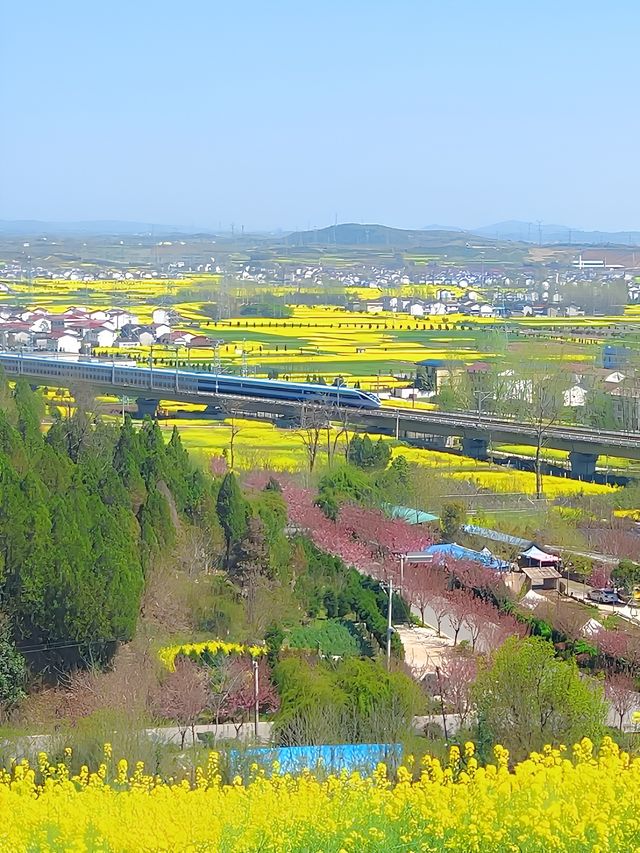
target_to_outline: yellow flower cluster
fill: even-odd
[[[205,653],[213,655],[220,653],[227,655],[248,655],[255,659],[266,653],[266,648],[262,646],[233,643],[220,640],[213,640],[204,642],[169,646],[161,648],[158,653],[159,659],[168,670],[174,671],[176,657],[183,655],[189,657],[198,657]]]
[[[479,766],[473,744],[453,748],[446,764],[427,756],[419,764],[410,759],[391,778],[383,764],[369,776],[345,772],[319,779],[306,770],[296,777],[277,770],[268,775],[253,764],[248,783],[236,776],[229,785],[222,782],[217,753],[210,753],[207,765],[196,770],[192,782],[165,780],[147,773],[141,761],[130,769],[127,760],[113,761],[110,746],[105,744],[104,761],[94,772],[84,765],[72,776],[69,752],[62,763],[51,763],[43,752],[33,768],[25,761],[0,772],[0,808],[5,816],[0,832],[0,851],[108,851],[114,853],[141,851],[221,851],[239,853],[254,851],[315,851],[373,853],[388,851],[517,851],[544,853],[548,851],[632,851],[640,848],[640,759],[632,759],[607,738],[596,754],[589,739],[582,740],[569,759],[565,749],[546,748],[510,769],[508,751],[496,746],[494,763]]]

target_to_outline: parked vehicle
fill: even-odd
[[[619,603],[619,599],[615,590],[609,589],[591,589],[588,594],[589,599],[595,602],[605,604],[614,604]]]

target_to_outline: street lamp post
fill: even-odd
[[[388,602],[387,625],[387,641],[386,646],[387,668],[390,671],[391,661],[391,640],[393,631],[392,624],[392,614],[393,592],[393,577],[390,575],[388,589]]]
[[[252,659],[254,690],[254,735],[256,740],[258,739],[259,731],[259,675],[258,662],[256,658]]]

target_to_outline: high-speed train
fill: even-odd
[[[382,407],[377,395],[353,388],[242,377],[184,370],[118,365],[116,360],[109,362],[94,360],[72,360],[12,353],[0,353],[0,365],[11,375],[23,375],[27,378],[37,378],[43,384],[79,381],[105,385],[126,387],[143,395],[145,391],[163,391],[187,394],[217,394],[321,404],[328,404],[365,409],[377,409]]]

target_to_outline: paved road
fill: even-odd
[[[447,638],[452,641],[454,633],[449,617],[445,616],[442,620],[441,625],[441,636]],[[429,607],[425,607],[425,624],[434,628],[437,626],[437,620],[434,611]],[[458,642],[465,641],[471,643],[471,635],[465,625],[461,627],[458,636]],[[412,609],[413,614],[419,618],[422,618],[420,610],[414,606]]]

